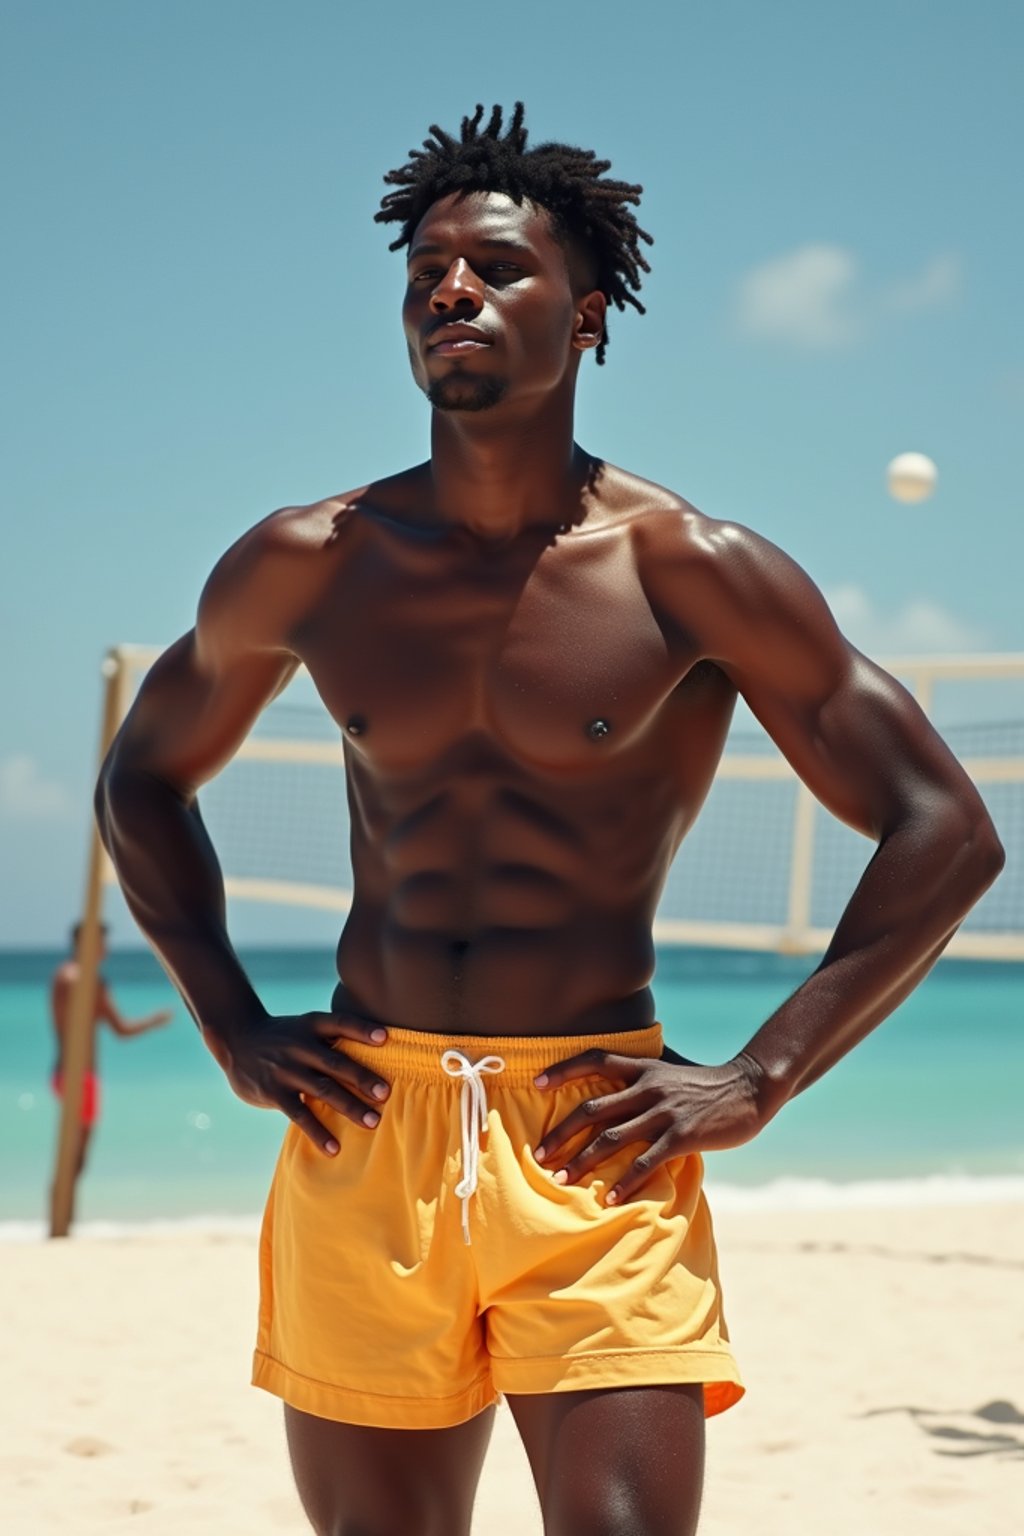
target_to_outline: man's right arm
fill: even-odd
[[[100,832],[134,918],[158,954],[215,1055],[221,1058],[223,1040],[238,1023],[261,1013],[262,1007],[227,937],[222,872],[197,806],[196,791],[231,759],[264,706],[286,683],[299,664],[274,627],[283,616],[280,600],[269,612],[259,603],[267,584],[265,567],[273,562],[272,539],[260,524],[235,545],[216,566],[201,595],[195,627],[166,650],[148,673],[103,765],[95,800]]]
[[[303,572],[310,546],[294,535],[286,514],[275,514],[245,535],[219,562],[202,592],[195,627],[165,651],[147,675],[103,765],[94,797],[100,832],[133,916],[156,952],[236,1092],[248,1102],[281,1108],[323,1149],[337,1150],[328,1132],[305,1105],[304,1095],[323,1100],[354,1120],[364,1120],[367,1104],[343,1087],[341,1079],[368,1096],[381,1079],[332,1049],[338,1037],[368,1039],[372,1027],[314,1014],[277,1021],[268,1015],[235,953],[227,934],[224,885],[219,862],[197,807],[197,790],[229,762],[265,705],[283,688],[300,664],[286,644],[303,599]]]

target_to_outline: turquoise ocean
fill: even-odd
[[[899,1008],[821,1081],[791,1102],[752,1144],[707,1158],[708,1185],[718,1205],[746,1206],[916,1202],[920,1200],[1024,1198],[1024,965],[943,960]],[[122,1012],[131,1018],[172,1006],[172,1024],[131,1041],[100,1030],[103,1111],[78,1199],[78,1221],[98,1233],[149,1222],[229,1227],[253,1225],[262,1206],[286,1121],[274,1112],[254,1110],[235,1099],[153,956],[145,951],[121,951],[110,955],[103,969]],[[55,1151],[57,1107],[48,1087],[53,1054],[48,981],[62,954],[0,951],[0,1237],[40,1234]],[[815,960],[728,951],[662,948],[653,989],[668,1043],[696,1061],[727,1060],[813,969]],[[333,955],[328,950],[266,949],[243,953],[243,961],[268,1009],[284,1013],[327,1008],[334,980]]]

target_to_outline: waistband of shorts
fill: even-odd
[[[641,1029],[587,1035],[512,1036],[452,1035],[389,1026],[387,1040],[379,1046],[342,1038],[337,1041],[337,1049],[376,1070],[382,1077],[458,1083],[441,1065],[446,1050],[458,1051],[473,1065],[485,1057],[500,1057],[505,1066],[487,1080],[491,1085],[526,1086],[547,1067],[591,1048],[634,1057],[660,1057],[663,1044],[663,1028],[659,1021]]]

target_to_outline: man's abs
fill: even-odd
[[[646,1027],[655,1017],[649,984],[655,963],[649,923],[624,921],[621,913],[580,912],[574,921],[552,926],[496,926],[460,932],[402,925],[391,913],[356,900],[338,945],[339,982],[331,1004],[336,1013],[350,1012],[394,1026],[447,1034],[587,1034]]]
[[[623,762],[615,774],[548,782],[500,753],[494,740],[473,765],[385,775],[348,752],[354,900],[338,951],[339,1004],[396,1026],[459,1034],[580,1034],[646,1027],[654,1018],[649,986],[654,970],[652,920],[664,878],[683,827],[675,784],[664,775],[636,774]]]

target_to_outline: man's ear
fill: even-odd
[[[603,338],[607,301],[605,294],[599,290],[594,290],[577,301],[572,342],[577,350],[582,351],[596,347]]]

